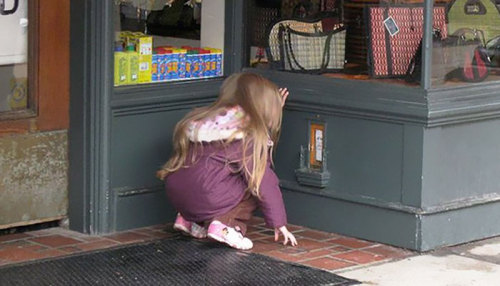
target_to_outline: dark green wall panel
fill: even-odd
[[[113,198],[111,210],[112,229],[117,231],[132,228],[168,222],[173,220],[174,210],[167,200],[163,187],[163,183],[154,176],[156,172],[171,154],[171,147],[172,133],[177,122],[191,108],[187,106],[183,108],[149,113],[132,113],[122,112],[112,120],[112,131],[110,153],[110,163],[111,191]]]
[[[281,178],[290,181],[295,181],[294,170],[299,167],[300,144],[307,148],[308,140],[308,123],[310,119],[324,121],[327,125],[327,135],[328,169],[332,177],[326,191],[331,193],[348,194],[352,196],[367,197],[382,201],[397,202],[401,201],[403,155],[403,125],[399,124],[365,120],[292,111],[287,111],[284,118],[283,129],[275,160],[276,169]]]
[[[458,244],[500,235],[500,229],[499,225],[500,217],[500,201],[483,204],[479,204],[460,209],[443,212],[427,216],[423,216],[421,226],[422,240],[418,248],[419,250],[424,251],[431,250],[439,247]]]
[[[370,197],[385,201],[400,202],[401,198],[401,176],[403,147],[402,125],[345,118],[338,118],[329,129],[329,138],[328,147],[332,149],[329,161],[333,178],[333,188],[336,192],[340,192]]]
[[[308,139],[308,134],[307,119],[304,118],[305,114],[285,110],[283,117],[281,136],[277,146],[276,145],[274,160],[276,171],[280,179],[289,180],[295,180],[295,175],[294,170],[299,168],[300,145],[307,149]]]
[[[137,193],[133,195],[120,195],[120,193],[114,192],[113,194],[115,202],[114,214],[112,214],[114,230],[117,231],[146,226],[173,222],[175,215],[175,211],[172,206],[168,203],[165,193],[162,188],[155,191],[149,191],[142,193]]]
[[[404,127],[403,157],[402,174],[402,192],[401,203],[405,205],[416,207],[421,207],[422,172],[423,144],[423,134],[424,130],[423,126],[409,124],[405,124]]]
[[[157,185],[162,182],[155,178],[155,173],[168,158],[170,154],[171,148],[172,133],[175,125],[178,121],[189,109],[181,109],[154,113],[134,114],[122,114],[118,117],[113,118],[112,123],[112,129],[110,154],[111,176],[111,184],[112,188],[134,188]]]
[[[500,120],[488,120],[473,123],[426,129],[424,137],[423,178],[423,202],[425,206],[434,206],[456,201],[462,201],[495,195],[497,198],[500,191],[500,183],[499,179],[500,169]]]
[[[378,241],[397,246],[406,248],[415,249],[418,244],[418,222],[417,217],[412,214],[395,211],[333,199],[292,191],[283,190],[289,222],[293,224],[308,226],[314,229],[338,233],[373,241]]]
[[[276,171],[281,179],[289,220],[292,223],[380,242],[415,249],[419,243],[419,222],[416,215],[407,209],[400,211],[390,207],[398,205],[403,210],[406,203],[411,206],[419,205],[420,199],[421,158],[422,128],[415,125],[407,125],[391,122],[373,121],[350,117],[286,110],[284,117],[282,133],[275,158]],[[326,122],[327,126],[328,169],[332,177],[328,186],[322,189],[301,186],[297,184],[294,170],[299,167],[299,159],[300,145],[308,146],[308,125],[311,120]],[[412,173],[404,174],[405,169]]]

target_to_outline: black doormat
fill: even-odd
[[[237,251],[216,243],[205,241],[199,241],[182,238],[172,238],[141,244],[80,254],[62,258],[39,261],[18,265],[0,267],[0,285],[107,285],[266,285],[351,285],[359,283],[325,271],[280,261],[261,255]]]

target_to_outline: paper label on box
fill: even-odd
[[[141,44],[140,47],[140,54],[144,55],[148,55],[152,54],[152,45],[151,43],[147,43],[145,44]]]
[[[142,71],[147,71],[149,68],[149,63],[147,62],[141,62],[139,66],[139,69]]]

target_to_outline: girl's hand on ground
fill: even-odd
[[[275,228],[274,233],[275,231],[275,241],[278,241],[279,237],[279,233],[281,232],[282,236],[283,234],[284,240],[283,245],[287,245],[287,244],[290,240],[290,244],[293,246],[297,246],[298,244],[296,239],[292,233],[290,233],[286,227],[287,226],[283,226],[279,228]]]
[[[282,106],[286,105],[285,104],[285,102],[289,94],[289,90],[288,92],[287,88],[279,88],[279,92],[281,96],[282,100]]]

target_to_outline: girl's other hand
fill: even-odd
[[[287,245],[287,244],[290,240],[290,244],[293,246],[297,246],[298,244],[296,239],[292,233],[287,230],[286,226],[283,226],[279,228],[275,228],[274,233],[275,231],[275,241],[278,241],[279,237],[279,233],[281,232],[282,236],[283,234],[284,240],[283,245]]]
[[[279,92],[281,96],[282,100],[282,106],[286,105],[285,104],[285,102],[289,94],[289,90],[288,92],[287,88],[279,88]]]

